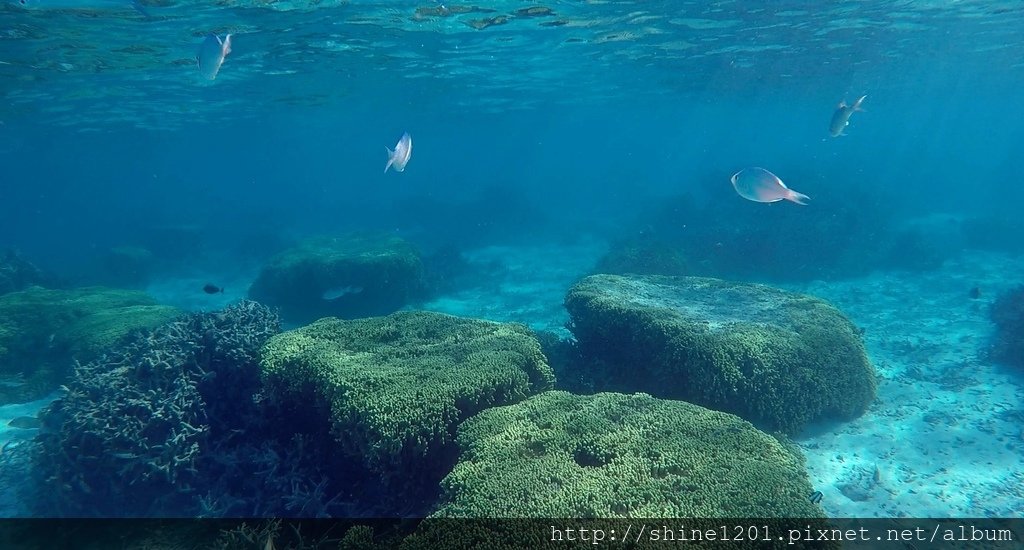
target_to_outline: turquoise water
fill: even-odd
[[[35,0],[0,5],[0,244],[52,276],[52,287],[108,286],[143,290],[157,301],[190,312],[215,311],[242,298],[274,255],[309,237],[370,230],[405,239],[428,259],[454,249],[466,271],[402,306],[525,325],[570,339],[563,299],[571,286],[615,251],[637,246],[668,262],[678,253],[686,267],[672,273],[765,283],[826,298],[860,327],[879,378],[879,400],[857,419],[795,434],[826,513],[837,516],[1017,516],[1024,507],[1023,381],[1019,371],[987,356],[994,328],[987,311],[996,297],[1024,281],[1019,158],[1024,154],[1024,7],[1009,1],[624,1],[482,2],[307,1]],[[809,205],[752,203],[737,195],[729,176],[749,166],[762,166],[811,199]],[[208,35],[231,35],[231,48],[214,80],[204,79],[194,59]],[[405,172],[385,171],[386,153],[408,131],[415,146]],[[840,138],[828,135],[835,109],[867,95]],[[146,251],[144,260],[127,260],[123,247]],[[952,418],[930,416],[936,397]],[[3,420],[25,415],[24,407],[10,404]],[[958,453],[920,452],[930,446],[966,449]],[[25,432],[11,429],[3,441],[24,442]],[[971,381],[941,385],[954,371]],[[879,467],[883,482],[859,483]],[[17,502],[5,504],[5,514],[25,514]],[[285,329],[308,321],[284,318]],[[209,282],[225,292],[204,293]]]

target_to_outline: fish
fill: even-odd
[[[752,167],[741,170],[732,176],[731,181],[737,193],[743,198],[757,202],[768,203],[786,200],[805,206],[810,197],[790,189],[776,175],[765,169],[757,167]]]
[[[403,172],[411,157],[412,149],[412,139],[408,132],[405,132],[396,145],[394,151],[385,146],[388,158],[386,166],[384,170],[385,174],[393,165],[397,172]]]
[[[0,388],[6,388],[15,389],[20,388],[26,385],[24,378],[21,374],[15,374],[11,375],[0,376]]]
[[[203,291],[208,294],[224,293],[224,288],[208,283],[203,287]]]
[[[20,429],[37,429],[41,427],[42,423],[39,418],[32,416],[21,416],[15,418],[8,422],[8,426]]]
[[[853,113],[859,111],[863,111],[861,104],[867,96],[864,95],[859,98],[851,105],[847,105],[844,100],[839,103],[832,117],[829,128],[829,132],[832,137],[838,137],[844,135],[844,130],[849,124],[849,120]]]
[[[228,33],[222,40],[219,36],[212,34],[207,36],[200,48],[195,58],[199,70],[202,77],[208,80],[214,80],[217,76],[221,67],[223,64],[227,55],[231,53],[231,40],[232,34]]]
[[[352,294],[357,294],[362,292],[364,288],[357,286],[346,286],[342,287],[336,287],[325,290],[322,294],[321,298],[326,301],[331,301],[336,300],[344,296]]]
[[[975,286],[970,289],[969,294],[969,298],[973,300],[975,300],[980,299],[981,295],[981,291],[979,287]]]

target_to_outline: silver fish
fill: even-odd
[[[397,143],[394,152],[389,148],[385,147],[388,157],[387,163],[384,172],[386,173],[393,165],[397,172],[403,172],[411,157],[412,149],[412,142],[411,137],[406,131]]]
[[[832,117],[829,128],[829,132],[832,137],[838,137],[846,134],[842,133],[849,124],[849,120],[853,113],[859,111],[863,111],[860,106],[867,95],[864,95],[859,98],[851,105],[847,105],[844,100],[840,102]]]
[[[204,41],[195,57],[199,71],[203,78],[211,81],[215,79],[227,55],[231,53],[231,34],[227,34],[223,39],[215,35],[209,35]]]

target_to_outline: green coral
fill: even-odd
[[[461,420],[487,407],[513,403],[552,387],[555,380],[536,339],[526,326],[460,318],[430,312],[402,312],[383,317],[349,321],[325,318],[305,327],[275,336],[264,349],[262,365],[265,379],[272,391],[283,392],[282,400],[305,404],[328,412],[334,434],[342,451],[363,461],[367,467],[383,476],[411,476],[414,472],[450,466],[442,463],[451,455],[455,430]]]
[[[763,286],[692,277],[622,277],[602,275],[585,278],[567,293],[566,303],[582,355],[593,364],[591,375],[600,379],[599,390],[644,391],[660,397],[683,400],[739,415],[766,429],[795,433],[811,421],[830,417],[851,418],[861,414],[873,400],[877,391],[874,372],[855,327],[836,309],[820,299]]]
[[[813,490],[807,478],[802,456],[792,448],[737,417],[683,402],[657,399],[645,394],[628,395],[608,393],[583,396],[552,390],[511,406],[488,409],[464,422],[458,432],[461,460],[442,482],[444,494],[434,517],[542,518],[561,517],[590,518],[665,517],[681,518],[740,517],[822,517],[823,511],[807,498]]]
[[[327,316],[353,318],[392,313],[422,293],[425,285],[423,264],[417,251],[410,243],[393,235],[373,233],[355,233],[339,237],[310,239],[277,255],[266,265],[250,288],[249,295],[255,300],[278,307],[285,318],[295,322],[304,322]],[[344,289],[340,296],[329,299],[335,289]]]
[[[94,287],[66,290],[54,290],[32,287],[25,290],[0,296],[0,376],[17,382],[0,386],[0,401],[37,398],[56,388],[70,371],[75,361],[87,361],[99,355],[120,338],[137,329],[152,328],[176,317],[181,313],[175,308],[159,305],[143,292]]]

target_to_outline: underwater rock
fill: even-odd
[[[687,277],[594,275],[581,280],[567,294],[566,305],[582,359],[576,370],[601,382],[597,391],[647,392],[657,397],[677,399],[736,414],[764,429],[796,433],[809,422],[831,418],[850,419],[863,413],[876,395],[875,375],[856,328],[841,312],[820,299],[761,285],[729,282],[709,278]]]
[[[343,237],[313,239],[283,252],[272,258],[249,289],[250,298],[279,308],[285,322],[302,323],[330,316],[348,319],[388,314],[399,309],[423,294],[425,286],[423,265],[418,253],[409,243],[397,237],[383,234],[351,234]]]
[[[0,402],[22,401],[40,398],[56,389],[71,372],[75,361],[86,362],[105,352],[121,338],[136,330],[154,327],[180,315],[180,311],[172,307],[160,305],[143,292],[95,287],[66,290],[54,290],[32,287],[25,290],[0,296],[0,378],[21,382],[0,384]]]
[[[488,407],[512,404],[553,386],[554,376],[533,333],[525,326],[454,317],[432,312],[402,312],[383,317],[349,321],[330,318],[273,337],[263,350],[263,374],[272,399],[329,419],[338,453],[357,458],[392,486],[392,496],[410,495],[420,489],[436,492],[436,483],[454,463],[454,435],[456,426],[465,418]]]
[[[1015,367],[1024,368],[1024,285],[1007,291],[997,297],[991,307],[990,314],[991,319],[995,325],[995,332],[992,343],[991,356],[996,360]]]
[[[492,518],[739,518],[824,518],[823,510],[806,497],[812,490],[801,453],[793,446],[760,431],[738,417],[683,402],[657,399],[643,393],[630,395],[606,393],[584,396],[551,390],[511,406],[488,409],[466,420],[458,429],[459,463],[442,481],[443,495],[433,518],[487,517]]]

